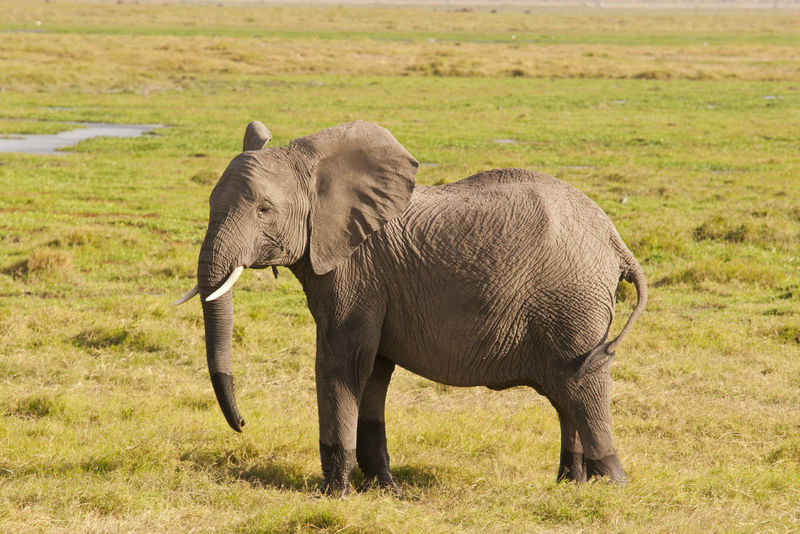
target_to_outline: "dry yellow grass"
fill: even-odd
[[[58,83],[66,89],[149,87],[156,89],[191,83],[187,76],[214,74],[237,75],[328,74],[371,76],[437,76],[632,79],[661,79],[771,81],[800,81],[800,48],[787,46],[746,45],[688,46],[665,47],[628,45],[533,45],[436,42],[387,42],[368,39],[342,40],[252,38],[39,34],[6,34],[0,49],[0,86],[8,90],[19,90]]]
[[[486,5],[465,9],[461,5],[420,7],[389,6],[347,7],[311,3],[291,7],[255,1],[241,4],[212,1],[186,2],[182,0],[53,0],[52,4],[44,0],[0,0],[3,16],[2,25],[34,29],[89,29],[102,32],[173,33],[185,34],[196,32],[214,33],[235,32],[241,34],[275,32],[300,35],[363,34],[385,33],[390,36],[421,34],[465,34],[474,39],[490,34],[533,34],[542,39],[556,39],[568,34],[576,40],[596,39],[599,35],[605,41],[622,41],[630,39],[666,39],[691,40],[709,36],[734,41],[749,41],[754,36],[770,34],[774,37],[785,38],[796,33],[799,14],[793,10],[753,9],[698,9],[695,4],[686,8],[635,10],[620,8],[597,9],[590,6],[518,6]]]
[[[557,78],[728,79],[750,81],[800,81],[800,13],[791,10],[641,11],[554,8],[510,9],[495,13],[484,11],[465,13],[453,9],[304,7],[290,8],[256,4],[218,6],[210,5],[142,5],[105,1],[73,3],[27,2],[0,0],[2,46],[0,50],[0,86],[10,90],[60,83],[76,89],[113,86],[117,92],[149,86],[150,90],[180,85],[174,79],[193,74],[329,74],[379,76],[411,75]]]

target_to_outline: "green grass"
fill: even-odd
[[[477,13],[381,8],[190,8],[156,5],[0,2],[5,30],[28,28],[37,19],[45,33],[0,33],[0,133],[53,133],[70,121],[160,123],[167,126],[139,139],[89,139],[62,156],[0,155],[0,530],[31,532],[522,532],[555,531],[752,532],[797,530],[800,483],[800,187],[800,64],[797,58],[797,13],[786,12],[662,13],[595,10]],[[268,124],[277,144],[348,120],[365,119],[385,125],[422,162],[419,183],[446,183],[490,167],[523,166],[548,172],[582,189],[607,211],[644,267],[652,290],[647,310],[612,365],[612,423],[629,482],[628,486],[554,484],[559,450],[558,419],[546,400],[523,388],[500,392],[439,386],[402,370],[396,372],[388,398],[387,430],[394,471],[406,495],[399,499],[374,492],[335,501],[314,494],[320,477],[313,368],[314,328],[301,289],[289,272],[247,271],[236,287],[234,357],[239,403],[248,425],[242,435],[230,432],[214,400],[205,365],[201,312],[196,301],[178,309],[170,303],[193,284],[196,258],[205,230],[210,189],[240,145],[245,125],[255,118]],[[549,31],[555,44],[501,42],[512,26],[524,38]],[[629,285],[619,289],[617,331],[635,301]]]

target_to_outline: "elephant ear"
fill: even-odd
[[[260,150],[272,139],[272,135],[268,128],[262,123],[258,121],[252,121],[246,128],[246,129],[243,141],[243,151]]]
[[[310,232],[310,259],[314,272],[321,275],[329,272],[345,261],[369,235],[404,211],[413,191],[418,163],[400,143],[384,128],[367,122],[358,121],[331,128],[293,142],[308,147],[319,159],[312,173],[313,182],[312,189]]]

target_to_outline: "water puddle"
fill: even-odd
[[[62,155],[70,153],[58,150],[75,145],[82,141],[96,137],[109,137],[128,138],[141,136],[163,126],[158,124],[137,125],[133,124],[117,124],[82,122],[65,124],[76,124],[83,127],[78,129],[57,133],[59,134],[0,135],[0,152],[55,155]]]

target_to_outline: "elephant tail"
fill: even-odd
[[[624,250],[622,270],[620,279],[634,284],[637,292],[637,303],[621,332],[611,341],[602,343],[587,354],[580,366],[577,376],[579,381],[587,374],[603,366],[614,356],[617,345],[627,333],[644,310],[647,300],[648,287],[644,273],[640,265],[627,248],[623,246]]]

